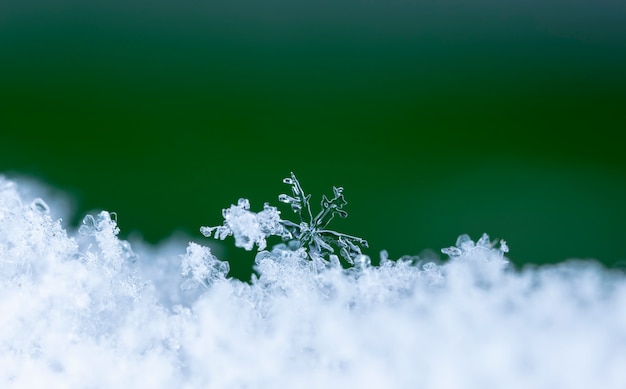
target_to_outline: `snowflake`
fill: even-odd
[[[308,249],[308,254],[311,259],[327,263],[331,255],[338,249],[341,256],[351,264],[365,261],[367,256],[362,254],[361,247],[367,247],[367,241],[361,238],[334,231],[327,228],[332,219],[337,215],[343,218],[347,217],[347,213],[343,208],[347,203],[343,195],[343,187],[333,187],[334,196],[329,199],[326,195],[322,196],[320,212],[314,216],[311,210],[310,195],[306,195],[293,172],[290,176],[282,181],[291,186],[292,195],[283,194],[279,195],[279,201],[289,204],[299,218],[298,222],[281,219],[278,209],[265,202],[264,209],[258,213],[250,212],[250,204],[248,199],[240,199],[237,204],[223,210],[224,221],[223,225],[211,227],[201,227],[200,231],[205,236],[223,240],[230,235],[235,237],[235,246],[250,250],[257,244],[259,252],[267,247],[266,238],[270,236],[278,236],[284,241],[298,241],[298,246]]]

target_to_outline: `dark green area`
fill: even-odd
[[[338,230],[369,239],[372,257],[385,248],[392,258],[451,245],[459,234],[468,233],[477,239],[483,231],[508,241],[515,264],[556,262],[570,258],[596,258],[611,266],[626,260],[626,157],[623,134],[626,130],[626,9],[614,1],[533,1],[520,3],[509,1],[230,1],[204,2],[66,2],[26,1],[0,4],[0,172],[10,176],[27,175],[69,192],[75,204],[73,226],[90,210],[105,209],[118,212],[122,236],[140,236],[153,243],[181,230],[200,243],[209,242],[198,233],[199,226],[221,224],[221,209],[247,196],[256,210],[288,188],[280,181],[293,170],[315,200],[335,186],[344,186],[350,218],[333,222]],[[224,248],[235,275],[246,277],[254,254],[235,250],[229,240]]]

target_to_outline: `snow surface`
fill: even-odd
[[[229,263],[221,261],[201,242],[166,242],[155,248],[141,242],[128,243],[119,239],[115,215],[107,212],[86,216],[79,231],[67,231],[44,200],[37,198],[31,186],[0,178],[0,388],[464,388],[626,388],[626,279],[622,273],[608,271],[595,262],[571,261],[552,266],[528,267],[519,272],[507,265],[506,246],[492,244],[486,235],[475,241],[461,235],[456,246],[444,250],[451,258],[441,264],[412,257],[390,260],[381,252],[381,266],[373,267],[364,259],[348,270],[334,264],[320,270],[303,251],[283,245],[257,253],[256,274],[249,283],[228,277]],[[251,242],[263,242],[261,234]]]

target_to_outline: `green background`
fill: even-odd
[[[157,242],[178,231],[205,245],[209,242],[198,233],[199,226],[221,224],[221,209],[246,196],[257,211],[266,200],[277,205],[276,195],[289,189],[280,181],[293,170],[316,202],[335,185],[344,187],[350,217],[334,222],[335,229],[369,239],[373,258],[386,248],[392,258],[452,245],[462,232],[477,238],[484,232],[508,241],[515,264],[556,262],[571,258],[595,258],[610,266],[623,266],[626,256],[626,155],[623,144],[626,127],[626,10],[620,1],[385,1],[381,0],[287,1],[12,1],[0,3],[0,172],[6,175],[34,177],[71,194],[74,218],[66,223],[75,226],[86,212],[102,209],[118,212],[122,236]],[[247,277],[254,254],[234,249],[231,241],[224,245],[222,257],[230,259],[234,276]]]

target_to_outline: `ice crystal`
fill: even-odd
[[[361,253],[361,247],[368,247],[367,240],[335,231],[326,228],[336,215],[342,218],[347,217],[347,213],[343,208],[347,203],[343,195],[343,188],[333,186],[333,196],[330,200],[326,195],[322,195],[321,210],[314,217],[311,210],[310,195],[306,195],[294,173],[289,177],[284,179],[283,182],[290,185],[293,196],[281,194],[279,200],[290,205],[293,211],[298,215],[299,219],[296,223],[287,220],[281,221],[292,235],[299,241],[300,245],[308,248],[310,257],[316,261],[324,261],[338,249],[341,256],[351,264],[355,264],[355,260],[364,263],[370,261]]]
[[[457,238],[456,245],[446,248],[441,249],[442,253],[447,254],[452,259],[457,259],[462,257],[471,256],[477,253],[483,256],[487,253],[496,253],[499,258],[502,258],[504,254],[508,252],[509,248],[504,240],[499,240],[499,246],[494,252],[493,248],[497,246],[497,242],[491,242],[489,238],[488,234],[484,233],[476,243],[466,234],[461,235]]]
[[[105,211],[101,211],[97,216],[87,215],[83,218],[82,224],[78,229],[79,234],[94,240],[102,251],[102,259],[109,267],[115,271],[119,271],[125,261],[134,261],[136,257],[128,241],[117,239],[119,233],[119,229],[116,219],[116,214]]]
[[[265,203],[263,211],[257,213],[251,212],[249,200],[245,199],[240,199],[237,204],[223,210],[224,221],[223,225],[211,227],[201,227],[200,231],[203,235],[223,240],[230,235],[235,237],[235,246],[250,250],[257,244],[259,252],[267,247],[266,238],[270,236],[280,236],[284,241],[295,240],[299,246],[306,249],[310,258],[321,267],[331,264],[330,257],[337,249],[342,257],[349,263],[354,265],[356,260],[360,265],[369,263],[370,259],[362,253],[361,247],[368,247],[367,240],[339,232],[326,228],[336,215],[343,218],[347,217],[347,213],[343,208],[347,203],[343,195],[343,187],[333,187],[334,196],[329,199],[326,195],[322,195],[321,210],[314,217],[311,209],[310,196],[305,193],[295,175],[291,172],[291,177],[286,178],[282,181],[291,186],[292,195],[280,194],[278,198],[281,202],[289,204],[294,212],[298,215],[299,220],[295,222],[280,218],[280,213],[277,208]]]
[[[208,238],[212,235],[216,238],[223,240],[229,236],[234,236],[235,240],[235,246],[243,248],[250,251],[256,243],[259,250],[264,250],[267,244],[265,239],[272,235],[284,236],[289,236],[282,225],[277,208],[269,206],[266,202],[263,212],[255,213],[250,211],[250,206],[249,199],[239,199],[238,205],[233,205],[222,212],[224,219],[223,225],[212,227],[201,227],[200,232]]]
[[[207,288],[216,280],[223,279],[229,270],[229,266],[228,262],[218,260],[211,252],[210,248],[201,246],[192,242],[188,245],[186,254],[181,257],[182,276],[189,278],[181,285],[182,290],[187,290],[196,288],[200,286]]]

